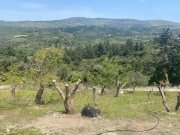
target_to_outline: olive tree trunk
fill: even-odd
[[[16,86],[14,84],[13,86],[11,86],[10,90],[12,98],[13,97],[15,97],[15,92]]]
[[[100,96],[104,95],[105,91],[106,85],[103,85],[102,90],[101,88]]]
[[[118,79],[117,84],[117,85],[115,97],[118,97],[120,92],[126,84],[126,81],[121,87],[121,83]]]
[[[40,85],[39,90],[38,90],[36,95],[35,102],[37,104],[42,104],[43,102],[42,97],[44,90],[45,87],[44,84],[40,83]]]
[[[62,100],[64,105],[66,115],[67,114],[74,114],[75,112],[75,110],[73,102],[73,98],[76,93],[76,92],[79,87],[81,80],[79,79],[75,85],[73,89],[71,89],[70,91],[69,86],[67,83],[65,86],[65,90],[63,91],[59,86],[55,80],[53,80],[53,82],[55,86],[55,87],[57,90]]]
[[[175,108],[176,112],[179,108],[180,106],[180,92],[178,92],[177,97],[177,103]]]
[[[170,112],[170,109],[166,102],[166,98],[163,90],[161,85],[158,85],[158,88],[162,98],[162,102],[167,112]]]
[[[136,86],[135,82],[133,85],[133,92],[135,92]]]
[[[97,105],[97,93],[96,88],[97,87],[93,86],[93,95],[94,105]]]

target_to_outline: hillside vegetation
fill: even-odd
[[[162,89],[168,87],[180,86],[180,27],[178,23],[159,20],[143,21],[128,19],[107,19],[99,18],[95,19],[85,18],[70,18],[64,20],[37,22],[26,21],[22,22],[12,22],[0,21],[0,85],[4,90],[0,90],[0,134],[70,134],[97,134],[111,130],[123,129],[123,134],[135,133],[143,131],[142,134],[179,134],[179,114],[180,96],[173,92],[165,92],[165,97]],[[87,119],[80,116],[81,109],[87,105],[98,107],[101,111],[101,117],[96,119]],[[105,92],[99,96],[98,91],[105,88]],[[153,87],[159,88],[161,95],[157,91],[153,91]],[[123,94],[122,85],[126,90]],[[138,92],[140,86],[143,92]],[[148,129],[149,132],[143,132]],[[165,108],[167,112],[164,112]]]
[[[85,85],[102,85],[106,84],[109,87],[114,86],[118,79],[123,82],[127,82],[129,86],[135,83],[136,85],[141,86],[152,84],[154,82],[158,82],[164,79],[166,72],[169,76],[170,85],[178,85],[180,78],[179,67],[180,60],[179,56],[180,42],[179,38],[176,32],[178,29],[176,23],[172,23],[164,21],[150,21],[151,23],[158,22],[158,27],[153,27],[143,20],[143,24],[148,24],[148,28],[141,25],[142,21],[132,20],[121,20],[99,19],[90,19],[94,25],[99,22],[117,22],[125,25],[115,29],[112,24],[111,27],[107,26],[84,26],[76,26],[76,23],[71,23],[74,21],[84,24],[89,19],[85,18],[71,18],[66,20],[56,21],[59,22],[67,21],[70,23],[74,24],[74,27],[59,27],[54,24],[55,28],[46,26],[43,28],[38,26],[38,23],[53,23],[53,21],[50,22],[9,22],[10,24],[3,22],[8,26],[1,26],[2,32],[1,30],[0,55],[1,84],[13,83],[13,76],[18,78],[25,83],[27,81],[32,83],[32,78],[33,72],[29,71],[28,67],[34,67],[37,63],[35,54],[39,51],[44,53],[44,57],[48,57],[48,59],[44,59],[46,63],[51,62],[53,68],[46,74],[52,74],[57,77],[60,81],[73,82],[80,78]],[[48,49],[62,52],[62,59],[56,59],[58,63],[52,63],[54,56],[47,56],[43,51]],[[172,30],[168,28],[161,29],[160,25],[164,26],[165,22],[167,27],[170,24],[175,27]],[[21,24],[27,24],[30,26],[26,27]],[[134,26],[137,22],[139,26]],[[20,25],[17,27],[13,27],[18,24]],[[30,25],[28,24],[34,23],[34,25]]]

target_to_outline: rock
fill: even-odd
[[[86,106],[82,109],[81,114],[81,116],[93,118],[94,117],[98,117],[96,116],[100,115],[101,111],[98,109],[90,106]]]

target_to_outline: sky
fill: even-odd
[[[180,22],[180,0],[0,0],[0,20],[13,21],[23,21],[28,20],[32,21],[45,20],[58,20],[73,17],[101,18],[125,19],[153,20],[160,19],[173,21]]]

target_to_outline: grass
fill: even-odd
[[[24,129],[14,129],[11,131],[8,132],[12,135],[42,135],[40,131],[38,129],[34,128],[28,128]]]
[[[34,101],[36,93],[36,91],[18,91],[16,92],[16,96],[15,98],[11,97],[8,91],[0,91],[0,114],[14,114],[14,113],[22,117],[25,117],[31,119],[41,116],[50,112],[62,110],[63,108],[62,104],[60,102],[59,104],[59,99],[58,95],[54,92],[45,92],[43,99],[45,100],[45,104],[38,106],[39,105],[35,105]],[[53,100],[52,98],[53,96]]]
[[[102,112],[102,116],[106,118],[113,119],[118,119],[116,118],[125,119],[137,119],[142,118],[142,114],[144,118],[151,118],[151,115],[150,117],[149,112],[158,112],[165,111],[165,109],[163,105],[162,106],[161,96],[157,95],[152,95],[148,100],[147,92],[135,92],[134,94],[130,93],[124,94],[118,97],[113,97],[112,95],[104,96],[100,96],[98,97],[98,101],[99,101],[97,106]],[[89,103],[92,105],[93,105],[92,96],[92,94],[88,93],[83,94],[81,93],[76,97],[75,102],[76,100],[76,108],[77,108],[79,112],[80,110],[84,105],[85,104]],[[168,92],[167,95],[167,102],[171,109],[174,110],[176,102],[176,92]],[[176,116],[179,117],[180,115],[179,111]]]
[[[53,90],[49,90],[45,91],[44,96],[43,94],[44,104],[42,105],[35,105],[34,100],[37,91],[26,91],[20,90],[22,91],[16,91],[16,97],[14,98],[11,97],[9,91],[0,91],[0,116],[6,116],[6,119],[1,120],[0,127],[0,134],[6,132],[6,125],[11,125],[23,122],[27,122],[50,113],[57,112],[62,113],[64,110],[62,102],[59,97],[58,93]],[[147,119],[151,120],[152,116],[147,113],[152,112],[150,111],[157,112],[161,112],[166,110],[162,104],[161,97],[157,95],[152,95],[149,100],[146,92],[137,92],[133,93],[128,93],[121,95],[118,97],[113,97],[113,95],[98,96],[98,103],[97,107],[101,110],[103,117],[110,119],[131,119],[129,120],[136,119]],[[81,112],[81,110],[86,104],[94,105],[91,92],[81,92],[76,95],[74,100],[75,106],[77,112]],[[173,111],[176,103],[176,92],[167,92],[166,96],[167,98],[167,103]],[[28,128],[26,129],[17,129],[13,130],[13,134],[40,134],[38,130],[33,128]],[[180,113],[179,111],[174,115],[167,115],[166,117],[163,115],[159,116],[163,119],[168,119],[172,120],[180,117]]]

